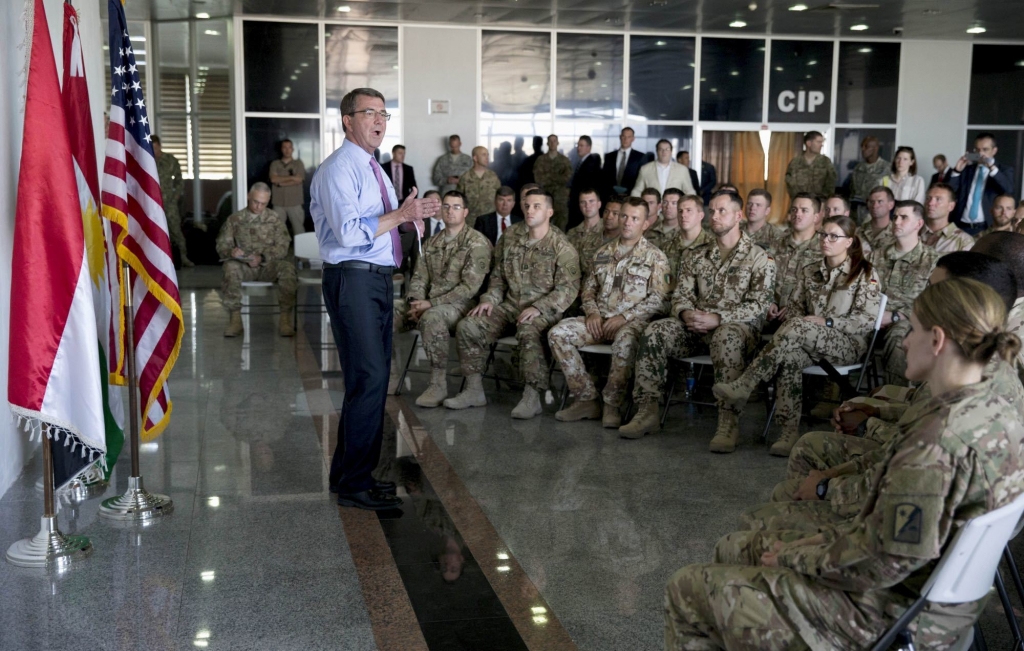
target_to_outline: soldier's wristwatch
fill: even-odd
[[[819,500],[824,500],[827,494],[828,486],[831,478],[824,478],[817,483],[816,490],[816,495]]]
[[[826,327],[832,328],[834,326],[834,322],[832,318],[830,317],[825,319],[825,323]]]
[[[901,317],[899,313],[894,311],[892,314],[892,318],[891,319],[893,323],[899,322],[901,319]]]

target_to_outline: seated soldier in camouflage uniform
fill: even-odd
[[[599,232],[603,229],[601,208],[602,204],[599,194],[595,189],[590,188],[581,190],[579,196],[579,206],[584,221],[568,230],[566,237],[573,246],[579,252],[582,241],[589,234],[593,232]]]
[[[823,359],[836,366],[852,364],[858,361],[866,351],[880,305],[879,281],[869,262],[864,257],[852,218],[839,216],[826,219],[819,237],[823,261],[803,267],[785,321],[768,345],[735,381],[715,384],[712,391],[727,406],[740,412],[759,383],[771,380],[776,374],[776,417],[784,430],[769,452],[776,456],[787,456],[799,437],[803,379],[803,369]]]
[[[592,263],[592,272],[585,277],[582,292],[582,306],[586,317],[566,318],[549,331],[548,340],[553,354],[561,366],[570,394],[576,402],[555,414],[558,421],[572,421],[601,418],[604,428],[618,428],[622,422],[620,410],[635,357],[637,344],[647,322],[661,311],[667,292],[669,266],[665,255],[642,236],[648,223],[646,203],[641,198],[629,197],[624,202],[621,219],[621,235],[598,250]],[[584,346],[608,342],[612,344],[611,366],[603,393],[603,406],[593,382],[584,365],[578,349]]]
[[[867,208],[871,221],[859,230],[859,238],[870,246],[865,250],[869,253],[883,249],[895,241],[891,227],[891,219],[896,202],[892,190],[884,186],[877,186],[871,190],[867,203]]]
[[[419,407],[438,407],[447,396],[447,366],[449,347],[449,333],[469,311],[490,267],[492,248],[486,236],[465,224],[468,211],[466,197],[457,191],[450,191],[443,199],[441,215],[446,227],[425,242],[404,300],[396,300],[394,308],[394,326],[396,334],[416,327],[420,331],[423,348],[431,367],[431,379],[428,387],[415,401]],[[397,347],[393,346],[391,394],[396,388],[400,373],[397,355]]]
[[[680,227],[679,220],[680,203],[685,195],[682,191],[676,188],[667,188],[662,195],[661,208],[661,220],[656,222],[654,226],[645,234],[645,238],[655,247],[664,251],[665,246],[677,236]]]
[[[888,301],[882,321],[882,338],[878,343],[881,347],[884,384],[907,386],[907,381],[904,375],[906,360],[901,341],[910,328],[907,314],[913,301],[925,287],[939,254],[920,241],[919,232],[923,223],[923,207],[915,201],[902,201],[897,203],[893,219],[892,230],[895,242],[883,248],[874,250],[869,258],[878,275],[883,293],[887,295]]]
[[[786,230],[767,221],[771,210],[772,196],[767,190],[760,188],[755,188],[747,195],[745,214],[746,219],[741,225],[741,230],[746,234],[757,244],[770,253],[774,253],[776,246],[786,235]]]
[[[700,246],[714,243],[715,237],[711,232],[703,228],[704,210],[703,200],[698,195],[686,195],[679,202],[679,219],[680,227],[676,236],[663,246],[663,250],[669,262],[671,276],[668,291],[669,300],[675,288],[682,261]],[[664,310],[666,314],[671,306],[667,301]]]
[[[640,343],[635,371],[634,399],[639,408],[631,422],[620,427],[620,437],[639,438],[659,428],[658,406],[667,378],[668,359],[711,353],[716,381],[729,381],[739,376],[749,358],[753,355],[768,306],[772,298],[775,279],[775,268],[769,255],[738,230],[744,204],[738,194],[720,191],[711,199],[712,230],[716,240],[684,255],[673,296],[670,317],[653,322],[646,328]],[[738,419],[735,411],[720,407],[718,429],[708,448],[713,452],[733,452],[738,436]]]
[[[812,531],[854,517],[867,497],[874,466],[888,458],[901,430],[896,425],[912,405],[929,400],[933,394],[926,384],[915,390],[886,384],[870,398],[857,398],[840,406],[832,417],[836,432],[810,432],[801,437],[793,449],[788,462],[787,479],[775,486],[770,503],[745,511],[740,518],[742,529],[807,529]],[[972,251],[951,253],[940,258],[928,281],[931,286],[952,277],[976,280],[992,288],[1008,307],[1012,306],[1017,293],[1015,280],[1009,266],[993,258]],[[985,368],[985,379],[991,379],[995,391],[1015,405],[1019,421],[1024,423],[1024,388],[1013,366],[996,357]],[[863,426],[864,435],[854,435]]]
[[[577,251],[580,257],[581,281],[591,272],[595,254],[601,247],[619,237],[621,229],[620,219],[623,199],[617,196],[611,198],[605,203],[601,222],[602,228],[589,232],[581,238]]]
[[[787,309],[793,298],[800,276],[800,271],[809,264],[821,261],[821,252],[816,235],[822,222],[822,205],[818,196],[802,193],[793,198],[790,209],[789,225],[782,237],[778,239],[772,252],[776,268],[776,281],[773,304],[768,308],[769,330],[775,330],[787,316]]]
[[[229,216],[221,228],[216,241],[216,251],[223,261],[222,301],[230,316],[229,323],[224,333],[224,337],[236,337],[243,333],[241,314],[242,281],[277,282],[280,308],[279,335],[287,337],[294,336],[293,317],[298,283],[295,262],[289,254],[290,236],[284,223],[273,210],[267,208],[271,193],[267,184],[256,182],[248,194],[247,207]]]
[[[956,192],[946,183],[935,183],[928,189],[925,202],[925,222],[920,235],[922,241],[927,245],[935,249],[940,255],[956,251],[971,250],[975,241],[973,237],[959,227],[951,218],[957,202]]]
[[[1001,329],[1007,312],[992,289],[972,280],[953,279],[928,287],[913,305],[914,328],[906,341],[909,377],[931,384],[935,397],[912,406],[900,423],[902,442],[873,472],[867,497],[857,517],[809,536],[807,531],[743,531],[726,536],[716,545],[715,564],[686,566],[673,576],[666,587],[666,649],[758,648],[766,651],[813,648],[869,649],[915,598],[948,545],[967,521],[1009,504],[1024,491],[1024,429],[1014,415],[1016,409],[983,378],[983,368],[994,355],[1008,361],[1020,347],[1020,340]],[[956,605],[928,604],[915,621],[915,642],[923,649],[949,649],[979,616],[986,600]]]
[[[457,409],[487,405],[482,384],[482,376],[489,347],[504,334],[514,332],[518,342],[520,366],[525,385],[522,399],[512,412],[513,418],[529,419],[541,413],[540,393],[548,388],[548,361],[544,346],[547,329],[558,322],[579,293],[580,273],[578,254],[561,231],[551,227],[550,220],[554,212],[552,196],[543,190],[532,190],[526,196],[524,221],[509,228],[495,247],[488,289],[477,306],[457,325],[456,334],[459,357],[467,381],[464,391],[442,403],[448,408]]]
[[[661,192],[656,188],[650,187],[644,189],[641,193],[640,197],[648,204],[649,218],[653,216],[655,225],[661,221],[661,205],[662,201]]]

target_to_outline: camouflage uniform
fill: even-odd
[[[940,255],[932,248],[920,243],[911,252],[901,253],[895,243],[888,247],[874,250],[869,258],[881,282],[882,290],[888,297],[887,311],[901,313],[905,317],[883,329],[883,382],[887,384],[906,386],[906,358],[902,343],[910,328],[909,316],[913,302],[928,285],[928,279]]]
[[[630,251],[620,255],[618,238],[603,246],[596,252],[593,271],[585,277],[582,293],[582,307],[586,316],[598,315],[605,319],[621,315],[627,321],[611,339],[612,351],[611,366],[603,393],[604,403],[618,407],[622,404],[638,341],[648,321],[660,312],[668,292],[669,266],[666,255],[642,237]],[[548,340],[553,354],[560,364],[571,395],[578,401],[597,400],[597,391],[577,348],[593,344],[608,343],[607,338],[596,339],[586,330],[585,317],[576,317],[563,320],[548,333]]]
[[[785,177],[786,187],[791,198],[802,192],[810,193],[822,197],[827,197],[835,193],[837,175],[832,161],[826,156],[819,154],[809,164],[802,153],[793,158],[788,165]]]
[[[479,302],[491,304],[494,308],[489,316],[468,316],[459,322],[456,330],[457,344],[462,370],[465,375],[479,374],[483,372],[489,346],[504,334],[514,328],[518,344],[522,376],[530,387],[543,391],[548,387],[548,364],[544,346],[544,335],[549,328],[560,320],[579,292],[580,274],[578,255],[562,233],[552,228],[545,237],[531,245],[529,241],[529,229],[524,221],[510,227],[496,245],[488,289]],[[528,323],[516,326],[516,321],[520,313],[528,307],[537,308],[541,314]]]
[[[683,238],[683,231],[680,230],[678,235],[665,244],[662,249],[668,260],[671,275],[666,303],[662,312],[667,313],[671,307],[670,300],[678,280],[683,257],[688,256],[704,245],[716,245],[715,236],[709,231],[702,229],[694,240],[686,243]]]
[[[604,236],[604,229],[602,228],[589,232],[581,238],[577,251],[580,259],[581,279],[585,279],[592,271],[594,263],[594,258],[600,248],[613,240]]]
[[[969,251],[974,245],[975,239],[952,222],[939,231],[934,233],[928,228],[927,224],[923,226],[920,232],[920,239],[928,246],[936,250],[940,255],[960,251]]]
[[[183,234],[179,205],[183,191],[183,179],[179,161],[172,155],[165,152],[156,160],[163,205],[171,241],[178,250],[182,257],[187,257],[187,247],[185,238]]]
[[[741,224],[741,230],[746,234],[758,245],[770,253],[775,253],[778,245],[787,236],[787,229],[770,223],[766,223],[759,229],[752,234],[749,230],[749,222],[745,220]]]
[[[691,565],[675,573],[666,589],[666,649],[758,648],[762,650],[816,648],[840,649],[869,648],[915,598],[946,547],[965,522],[1013,502],[1024,489],[1024,455],[1021,423],[1007,416],[1014,408],[994,391],[988,380],[931,398],[907,414],[901,425],[906,437],[871,478],[869,494],[856,518],[821,532],[821,542],[786,546],[777,554],[778,568],[758,567],[760,556],[778,541],[791,542],[807,534],[799,531],[740,532],[723,538],[716,548],[716,560],[738,565]],[[987,600],[955,605],[929,604],[911,627],[920,649],[949,649],[973,623]]]
[[[891,162],[880,158],[870,164],[865,161],[860,161],[852,172],[850,185],[851,189],[851,203],[855,203],[857,212],[854,216],[862,225],[871,219],[866,204],[871,190],[881,184],[883,178],[891,172]]]
[[[448,192],[456,189],[456,185],[448,184],[447,179],[452,176],[461,177],[473,167],[474,163],[470,156],[460,152],[457,156],[447,152],[436,160],[432,173],[432,182],[437,186],[442,197]]]
[[[974,235],[975,242],[990,234],[997,232],[1013,232],[1013,227],[1009,228],[999,229],[995,227],[991,227],[984,230],[975,236]]]
[[[770,256],[743,234],[735,247],[724,260],[716,241],[693,250],[692,255],[683,256],[678,279],[672,298],[671,317],[653,322],[647,327],[641,340],[635,371],[634,399],[638,403],[658,402],[662,394],[667,377],[667,359],[711,353],[716,382],[728,382],[738,377],[755,348],[772,296],[775,280],[775,269]],[[698,334],[686,329],[679,315],[685,310],[699,310],[718,314],[722,322],[712,333]]]
[[[225,260],[223,267],[222,299],[225,308],[230,312],[239,310],[241,306],[241,282],[247,281],[278,282],[279,301],[282,311],[294,307],[298,283],[295,262],[289,254],[290,236],[284,223],[272,209],[265,209],[260,215],[254,215],[244,208],[228,217],[221,228],[216,241],[216,251],[221,258],[230,258],[233,248],[240,248],[246,255],[257,254],[263,256],[260,266],[253,268],[245,263],[234,260]]]
[[[469,214],[467,218],[467,223],[473,224],[477,217],[494,211],[495,196],[502,184],[496,173],[487,168],[482,176],[477,177],[475,171],[471,169],[460,177],[457,190],[466,195]]]
[[[654,246],[663,251],[668,243],[677,237],[681,231],[681,227],[678,224],[669,230],[662,220],[660,221],[646,231],[644,237]]]
[[[800,278],[801,270],[808,265],[822,260],[822,254],[817,237],[811,237],[808,241],[798,243],[793,239],[791,229],[786,229],[785,233],[777,242],[773,255],[777,272],[774,299],[775,304],[781,309],[789,306],[792,301]]]
[[[803,380],[802,370],[823,358],[837,366],[855,363],[864,355],[880,303],[880,290],[877,276],[873,271],[869,274],[862,272],[847,286],[852,261],[848,258],[838,267],[830,270],[824,261],[804,267],[789,307],[789,315],[766,348],[762,350],[737,381],[749,387],[768,381],[778,373],[776,384],[776,417],[784,429],[795,430],[800,418]],[[808,322],[802,319],[806,315],[833,319],[833,327]]]
[[[1016,334],[1024,342],[1024,298],[1018,298],[1009,313],[1007,318],[1006,331]],[[1016,359],[1016,369],[1022,383],[1024,383],[1024,348],[1018,352]]]
[[[490,267],[492,248],[486,236],[472,228],[464,226],[460,233],[451,240],[447,240],[447,230],[430,237],[425,243],[408,288],[406,300],[430,300],[431,306],[420,317],[418,324],[407,317],[408,305],[404,300],[394,306],[395,332],[404,332],[415,327],[420,331],[424,350],[432,369],[446,369],[449,349],[449,333],[473,306],[473,300],[482,285]]]
[[[564,231],[568,222],[568,205],[569,191],[568,184],[573,172],[572,164],[566,156],[556,152],[555,158],[546,153],[538,157],[534,164],[533,170],[535,182],[554,197],[554,214],[551,219],[551,223]]]
[[[583,239],[592,232],[603,233],[603,221],[599,217],[594,226],[587,228],[586,223],[583,222],[570,229],[566,232],[566,236],[570,243],[579,252]],[[583,260],[581,255],[581,264]]]
[[[896,238],[892,234],[891,228],[888,226],[880,231],[874,232],[870,224],[868,224],[858,230],[858,235],[860,238],[866,255],[876,250],[883,250],[888,246],[896,242]]]

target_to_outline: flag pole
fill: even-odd
[[[52,442],[44,432],[42,436],[44,513],[41,519],[41,529],[34,537],[20,540],[12,544],[6,552],[7,561],[16,566],[42,568],[52,567],[61,572],[91,553],[92,549],[91,542],[85,536],[65,535],[58,528],[55,505],[52,452],[51,447]],[[43,428],[50,427],[44,423]]]
[[[173,503],[170,497],[160,494],[151,493],[145,490],[140,470],[139,399],[138,380],[136,370],[133,297],[131,279],[131,269],[127,261],[122,260],[122,286],[125,297],[125,354],[129,393],[129,401],[127,418],[130,433],[131,475],[128,480],[128,490],[122,495],[104,500],[99,507],[99,516],[111,520],[141,522],[171,513],[173,509]]]

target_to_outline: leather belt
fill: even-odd
[[[353,269],[367,271],[373,273],[385,274],[389,275],[394,273],[396,267],[392,266],[383,266],[361,261],[344,261],[339,263],[324,263],[322,267],[326,269],[330,268]]]

